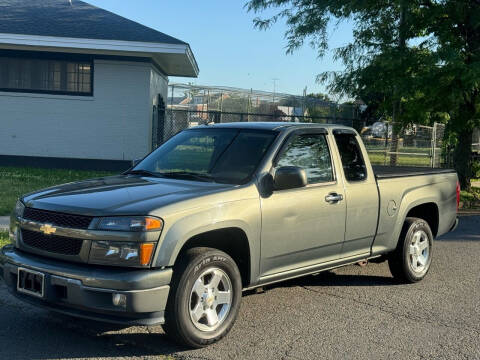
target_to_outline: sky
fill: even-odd
[[[287,55],[285,50],[286,42],[284,34],[287,27],[283,22],[264,32],[254,28],[253,20],[257,15],[248,12],[244,8],[245,0],[208,0],[204,1],[182,0],[83,0],[91,4],[138,22],[189,43],[192,49],[200,69],[199,78],[189,78],[171,77],[170,82],[192,83],[200,85],[227,86],[258,90],[273,91],[275,82],[276,92],[295,94],[301,94],[306,86],[308,93],[326,92],[325,86],[315,82],[316,75],[324,71],[341,70],[343,65],[333,62],[331,53],[319,60],[316,51],[307,44],[292,55]],[[352,26],[348,24],[330,28],[330,47],[334,48],[347,44],[352,39]]]

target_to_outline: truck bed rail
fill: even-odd
[[[377,179],[381,179],[402,177],[415,176],[430,175],[448,173],[455,173],[454,169],[433,168],[427,167],[422,167],[400,166],[373,166],[373,170]]]

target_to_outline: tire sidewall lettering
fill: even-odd
[[[226,258],[222,256],[214,255],[215,256],[210,256],[203,259],[198,263],[194,266],[193,274],[194,273],[195,274],[202,269],[207,266],[214,262],[224,262],[228,260]]]

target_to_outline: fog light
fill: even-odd
[[[114,293],[112,296],[112,301],[114,306],[124,307],[125,309],[126,305],[127,299],[125,294]]]

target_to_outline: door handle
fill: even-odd
[[[343,195],[335,193],[330,193],[325,197],[325,201],[332,204],[343,200]]]

